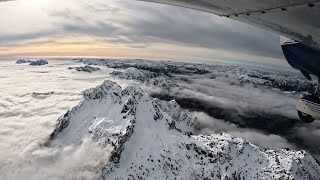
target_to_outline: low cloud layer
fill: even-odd
[[[102,169],[106,164],[110,154],[107,149],[103,149],[99,147],[88,137],[80,146],[72,146],[62,147],[54,146],[49,148],[40,146],[36,143],[31,143],[20,153],[14,157],[8,158],[7,154],[2,154],[5,159],[1,160],[0,174],[2,179],[15,179],[19,180],[28,179],[74,179],[91,179],[99,174],[99,169]]]
[[[26,64],[20,65],[16,65],[14,61],[5,61],[0,63],[1,70],[0,79],[2,83],[0,90],[0,122],[1,126],[0,131],[0,172],[2,180],[22,179],[90,179],[98,174],[98,171],[104,167],[111,153],[107,150],[97,146],[88,136],[81,145],[63,146],[57,143],[53,142],[48,146],[43,145],[47,137],[53,130],[58,118],[72,107],[78,104],[82,97],[81,91],[95,86],[102,83],[109,71],[105,69],[100,73],[94,75],[79,73],[66,69],[70,66],[75,65],[68,61],[49,61],[49,66],[33,67]]]

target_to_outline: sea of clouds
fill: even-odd
[[[17,65],[14,61],[0,61],[1,72],[0,77],[1,86],[0,87],[0,173],[2,180],[11,179],[91,179],[98,174],[98,170],[102,168],[106,163],[110,154],[109,150],[99,147],[87,137],[81,145],[70,146],[66,147],[53,142],[49,147],[43,145],[49,134],[53,131],[58,118],[68,110],[79,103],[82,98],[81,92],[86,89],[93,87],[102,83],[109,73],[109,69],[104,69],[100,72],[93,74],[86,73],[69,70],[67,68],[76,64],[70,61],[49,61],[49,65],[38,67],[29,66],[28,64]]]

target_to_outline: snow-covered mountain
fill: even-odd
[[[73,69],[77,70],[75,71],[84,72],[90,73],[102,70],[98,67],[94,67],[89,65],[84,65],[86,66],[75,67],[71,67],[67,68],[71,70]]]
[[[80,144],[85,137],[89,136],[101,146],[112,149],[112,156],[100,173],[99,178],[108,180],[117,179],[309,179],[317,180],[320,176],[320,166],[312,156],[303,151],[295,151],[287,149],[275,151],[260,148],[242,139],[224,133],[207,136],[194,134],[193,128],[197,123],[197,118],[191,116],[189,112],[181,109],[175,101],[168,102],[150,98],[140,88],[130,87],[123,89],[115,83],[110,81],[105,81],[102,85],[85,91],[83,101],[60,118],[54,132],[50,135],[49,142],[56,141],[65,145]]]
[[[31,63],[33,61],[29,60],[19,59],[20,60],[16,61],[16,64],[22,64],[27,63]]]
[[[48,64],[48,61],[42,59],[35,61],[20,59],[17,61],[16,60],[16,64],[22,64],[29,63],[30,66],[42,66]]]
[[[41,66],[49,64],[48,63],[48,61],[42,59],[35,61],[31,61],[29,65],[34,66]]]
[[[158,77],[162,75],[161,73],[157,73],[146,70],[141,70],[133,67],[129,67],[131,68],[128,68],[124,71],[114,71],[110,74],[112,75],[123,79],[134,80],[142,81],[146,81],[146,79],[150,79]]]

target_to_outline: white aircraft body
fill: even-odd
[[[278,33],[288,38],[293,39],[306,45],[320,50],[320,0],[142,0],[147,1],[190,8],[215,14],[224,17],[240,21]]]

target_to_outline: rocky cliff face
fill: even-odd
[[[316,179],[320,177],[320,167],[313,157],[303,151],[294,151],[287,149],[275,151],[260,148],[242,139],[224,133],[207,136],[194,134],[193,127],[197,123],[197,119],[184,110],[174,101],[167,102],[150,98],[140,88],[130,87],[123,89],[115,83],[110,81],[105,81],[102,85],[85,91],[83,101],[59,119],[55,130],[50,137],[50,141],[54,140],[66,145],[82,143],[83,137],[90,136],[96,142],[102,146],[113,150],[110,160],[100,172],[100,179],[229,179]]]

